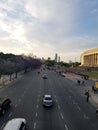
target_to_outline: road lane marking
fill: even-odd
[[[7,95],[4,97],[7,98],[9,96]]]
[[[34,122],[34,127],[33,127],[35,130],[36,126],[36,122]]]
[[[18,106],[16,103],[15,108]]]
[[[60,106],[58,104],[58,108],[60,111]]]
[[[39,102],[39,98],[38,97],[37,102]]]
[[[25,94],[23,93],[22,97],[24,97]]]
[[[65,129],[68,130],[68,128],[66,124],[65,125]]]
[[[56,95],[53,96],[56,98]]]
[[[21,102],[21,99],[17,100],[20,102]]]
[[[64,119],[64,117],[62,113],[60,114],[62,119]]]
[[[58,102],[57,98],[56,101],[57,102]]]
[[[84,119],[89,119],[89,118],[85,113],[84,115]]]
[[[73,100],[73,104],[76,105],[78,104]]]
[[[38,108],[38,106],[39,108],[38,103],[36,107]]]
[[[78,110],[81,110],[79,106],[77,106]]]
[[[40,98],[40,92],[38,95],[38,98]]]
[[[38,114],[37,113],[36,111],[36,118]]]
[[[11,112],[8,117],[11,117],[13,113]]]

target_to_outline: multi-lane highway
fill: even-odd
[[[27,121],[27,130],[98,130],[98,118],[95,114],[95,109],[93,106],[86,102],[85,96],[79,92],[79,86],[69,79],[65,78],[67,77],[62,77],[58,74],[52,70],[42,70],[40,74],[37,74],[38,70],[34,70],[31,72],[29,72],[19,79],[14,82],[10,85],[0,90],[0,96],[3,97],[8,97],[12,100],[12,104],[10,109],[6,112],[4,116],[0,117],[0,128],[2,129],[4,125],[5,125],[7,121],[13,118],[22,117],[26,119]],[[54,103],[52,108],[44,108],[42,104],[42,96],[45,94],[51,94],[53,97]],[[47,73],[48,79],[43,79],[42,77],[44,73]]]

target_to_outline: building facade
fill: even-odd
[[[55,57],[55,59],[54,59],[57,64],[58,57],[58,54],[56,52]]]
[[[81,59],[81,65],[83,66],[94,67],[98,67],[98,48],[94,48],[96,49],[93,49],[86,51],[83,53],[82,52]]]

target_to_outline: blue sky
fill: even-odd
[[[40,58],[42,57],[46,58],[51,56],[52,60],[57,52],[63,61],[68,62],[69,60],[76,61],[74,60],[80,61],[80,59],[81,53],[87,50],[92,49],[98,47],[98,0],[0,0],[0,51],[6,53],[21,54],[25,53],[23,54],[31,55],[31,54],[35,55]]]

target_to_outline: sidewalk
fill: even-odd
[[[16,73],[12,74],[11,80],[10,81],[10,76],[6,75],[2,75],[2,77],[0,79],[0,89],[4,87],[9,85],[11,83],[15,81],[19,78],[23,76],[24,71],[22,71],[17,74],[17,78],[15,78],[15,74]]]
[[[96,107],[98,107],[98,92],[96,93],[93,92],[91,86],[90,88],[90,99],[89,100],[92,105]],[[81,76],[71,73],[65,73],[66,78],[70,79],[74,82],[77,83],[77,80],[80,80],[82,83],[83,79],[82,80]],[[90,79],[93,81],[95,81],[95,79]],[[87,80],[85,81],[87,82]],[[87,85],[89,84],[85,84]]]
[[[98,107],[98,91],[95,95],[93,92],[90,92],[90,101],[92,104],[93,105],[96,107]]]

